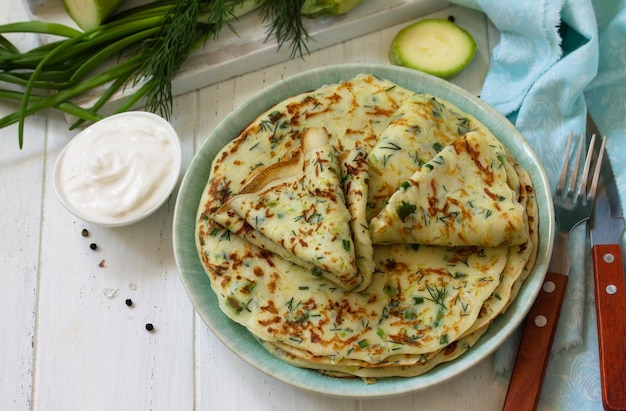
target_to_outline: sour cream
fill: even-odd
[[[169,123],[157,115],[146,112],[127,112],[108,117],[90,126],[73,138],[63,150],[56,163],[54,173],[55,190],[62,204],[72,213],[83,220],[105,226],[119,226],[131,224],[145,218],[161,206],[171,193],[179,178],[181,165],[181,148],[177,133]]]

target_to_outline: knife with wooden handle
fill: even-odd
[[[624,271],[622,257],[621,240],[624,229],[624,218],[620,199],[608,154],[604,154],[602,166],[602,178],[599,184],[590,227],[595,286],[595,290],[602,399],[605,410],[626,410],[626,317],[626,295]],[[589,115],[587,125],[591,133],[601,135]]]
[[[559,274],[557,270],[547,271],[543,286],[527,316],[514,367],[502,411],[527,411],[536,410],[539,402],[546,370],[550,356],[551,348],[556,332],[561,309],[567,286],[568,274]],[[567,238],[564,238],[562,246],[567,254]]]

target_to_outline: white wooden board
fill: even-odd
[[[258,13],[252,12],[234,23],[235,32],[225,29],[217,40],[209,41],[203,49],[197,51],[187,60],[172,84],[173,95],[179,95],[278,63],[292,59],[291,50],[288,44],[279,49],[275,39],[267,37],[267,22],[264,24]],[[448,7],[450,3],[440,0],[365,0],[356,8],[345,15],[315,19],[306,19],[305,24],[311,38],[307,46],[311,52],[395,25],[415,19],[419,17]],[[60,22],[73,25],[64,10],[61,0],[27,0],[33,17],[42,20]],[[100,90],[96,91],[76,102],[86,107],[100,95]],[[127,8],[138,0],[133,0],[124,4]],[[118,95],[115,99],[122,99],[124,95]],[[132,91],[132,87],[125,92]]]

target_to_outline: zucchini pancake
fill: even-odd
[[[364,74],[289,98],[266,110],[218,153],[211,165],[210,176],[200,202],[196,222],[196,248],[224,314],[247,329],[271,354],[294,366],[313,369],[330,376],[360,378],[369,384],[386,377],[419,375],[464,353],[484,334],[493,320],[507,309],[535,264],[538,242],[538,211],[531,177],[483,124],[448,102],[430,94],[417,93],[370,74]]]

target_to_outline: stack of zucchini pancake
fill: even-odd
[[[494,318],[506,310],[533,267],[537,252],[538,216],[531,177],[483,124],[445,100],[428,94],[414,92],[368,73],[286,99],[264,112],[216,155],[197,213],[196,242],[198,253],[224,314],[248,329],[270,353],[290,364],[337,377],[359,377],[368,382],[391,376],[416,376],[463,354],[483,335]]]

